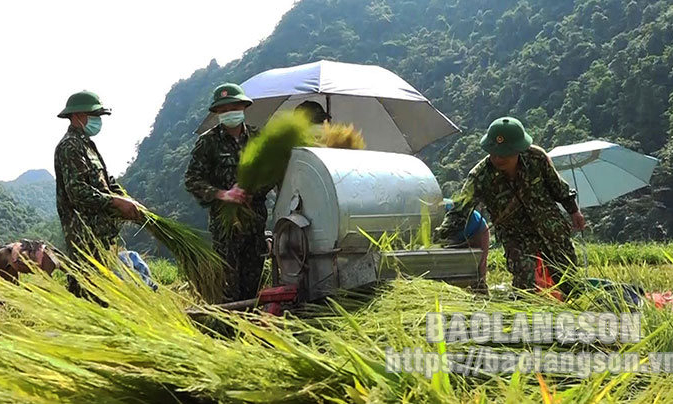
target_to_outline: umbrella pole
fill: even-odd
[[[328,115],[330,118],[328,118],[328,122],[332,123],[331,122],[331,118],[332,115],[331,106],[331,96],[330,94],[326,94],[326,111]]]
[[[589,278],[588,277],[588,262],[586,242],[584,238],[583,229],[580,232],[580,236],[582,248],[584,263],[585,277]],[[579,209],[579,194],[576,177],[575,172],[574,163],[571,155],[569,157],[571,164],[571,170],[573,178],[574,185],[577,195],[578,207]]]

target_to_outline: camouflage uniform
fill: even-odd
[[[86,251],[92,252],[94,257],[100,261],[106,258],[98,254],[98,242],[104,249],[113,250],[116,246],[116,240],[120,230],[121,220],[115,213],[112,203],[113,193],[123,194],[122,189],[108,173],[102,158],[95,145],[85,134],[82,129],[71,125],[57,146],[55,152],[56,194],[57,208],[66,243],[68,255],[74,262],[83,260],[74,247],[76,245]],[[107,304],[83,289],[74,276],[67,274],[68,290],[79,297],[85,297],[106,307]]]
[[[106,249],[110,249],[116,245],[116,239],[120,231],[121,219],[112,206],[113,194],[123,195],[123,191],[113,177],[109,176],[103,160],[94,143],[86,136],[81,128],[70,126],[67,132],[56,147],[55,156],[56,189],[57,208],[64,234],[69,256],[72,258],[76,255],[72,245],[82,242],[87,246],[92,246],[91,236],[95,237]]]
[[[221,124],[217,126],[199,137],[192,152],[192,157],[185,175],[185,184],[188,191],[194,195],[201,205],[210,207],[209,222],[209,229],[212,235],[213,247],[230,267],[226,267],[228,287],[227,294],[233,300],[255,298],[260,281],[264,260],[263,254],[267,251],[264,233],[267,211],[265,204],[267,190],[253,195],[251,206],[254,213],[254,219],[245,230],[225,229],[217,219],[217,211],[224,203],[214,198],[219,190],[231,189],[237,181],[237,169],[240,153],[250,137],[258,134],[255,129],[245,124],[238,140],[229,134]]]
[[[510,181],[506,175],[495,168],[487,156],[470,171],[457,207],[447,213],[441,226],[436,229],[438,238],[446,240],[465,228],[466,219],[474,208],[480,204],[484,205],[490,214],[496,237],[504,246],[508,269],[513,275],[513,285],[518,288],[531,289],[535,287],[535,271],[538,255],[545,258],[546,264],[559,265],[576,262],[575,250],[570,237],[572,226],[559,209],[557,202],[570,214],[577,212],[576,193],[558,174],[543,149],[532,145],[525,151],[520,153],[516,179]],[[552,276],[557,282],[560,278],[561,271],[552,271]]]

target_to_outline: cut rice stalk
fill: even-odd
[[[225,302],[227,298],[224,293],[226,286],[225,262],[207,243],[198,233],[195,229],[171,219],[162,217],[143,208],[141,212],[146,220],[144,225],[154,237],[167,247],[174,255],[180,269],[199,295],[208,303],[216,304]]]

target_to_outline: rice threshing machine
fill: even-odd
[[[225,308],[234,309],[259,304],[266,305],[266,311],[279,313],[281,304],[317,300],[333,294],[340,289],[350,290],[363,288],[385,280],[397,277],[400,273],[445,281],[459,285],[466,285],[478,280],[478,265],[482,251],[469,249],[426,249],[393,251],[377,248],[371,241],[379,239],[384,233],[406,235],[417,233],[424,217],[430,220],[431,229],[440,224],[445,211],[439,184],[428,167],[420,160],[410,155],[373,151],[307,147],[294,149],[277,197],[273,213],[273,287],[261,291],[259,297],[250,301],[225,304]]]

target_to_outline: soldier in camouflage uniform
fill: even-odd
[[[218,114],[219,124],[199,137],[192,152],[192,157],[185,175],[185,184],[188,191],[193,194],[202,206],[210,208],[209,229],[212,235],[213,247],[228,265],[225,269],[227,273],[227,296],[233,300],[249,299],[256,297],[264,262],[263,255],[267,250],[264,232],[267,210],[265,205],[267,190],[250,196],[237,185],[237,169],[240,153],[249,139],[257,134],[256,129],[244,123],[244,110],[253,103],[244,93],[241,87],[235,84],[225,83],[215,89],[210,111]],[[249,205],[254,213],[251,223],[246,223],[244,229],[225,229],[218,219],[217,211],[226,203]]]
[[[96,243],[111,251],[116,245],[116,241],[122,220],[136,220],[140,218],[137,202],[123,196],[123,190],[108,172],[101,156],[91,138],[99,133],[102,125],[101,116],[110,114],[110,110],[103,107],[97,95],[86,90],[70,96],[65,108],[57,117],[70,119],[70,125],[66,133],[56,147],[54,165],[55,163],[57,209],[66,241],[68,255],[74,260],[80,260],[74,246],[96,253]],[[68,277],[69,290],[78,295],[82,294],[79,286],[73,277]]]
[[[558,174],[544,150],[532,144],[532,139],[518,120],[508,117],[495,120],[490,126],[487,133],[481,140],[481,147],[490,154],[478,163],[470,172],[454,209],[447,213],[442,224],[436,231],[437,238],[445,240],[457,231],[463,230],[471,211],[481,203],[490,214],[496,237],[504,246],[508,269],[513,275],[513,286],[522,289],[533,289],[535,285],[535,272],[541,258],[549,269],[555,282],[559,281],[564,265],[576,262],[576,255],[571,239],[572,226],[559,210],[558,201],[571,216],[575,229],[584,229],[585,222],[576,201],[576,193]]]

